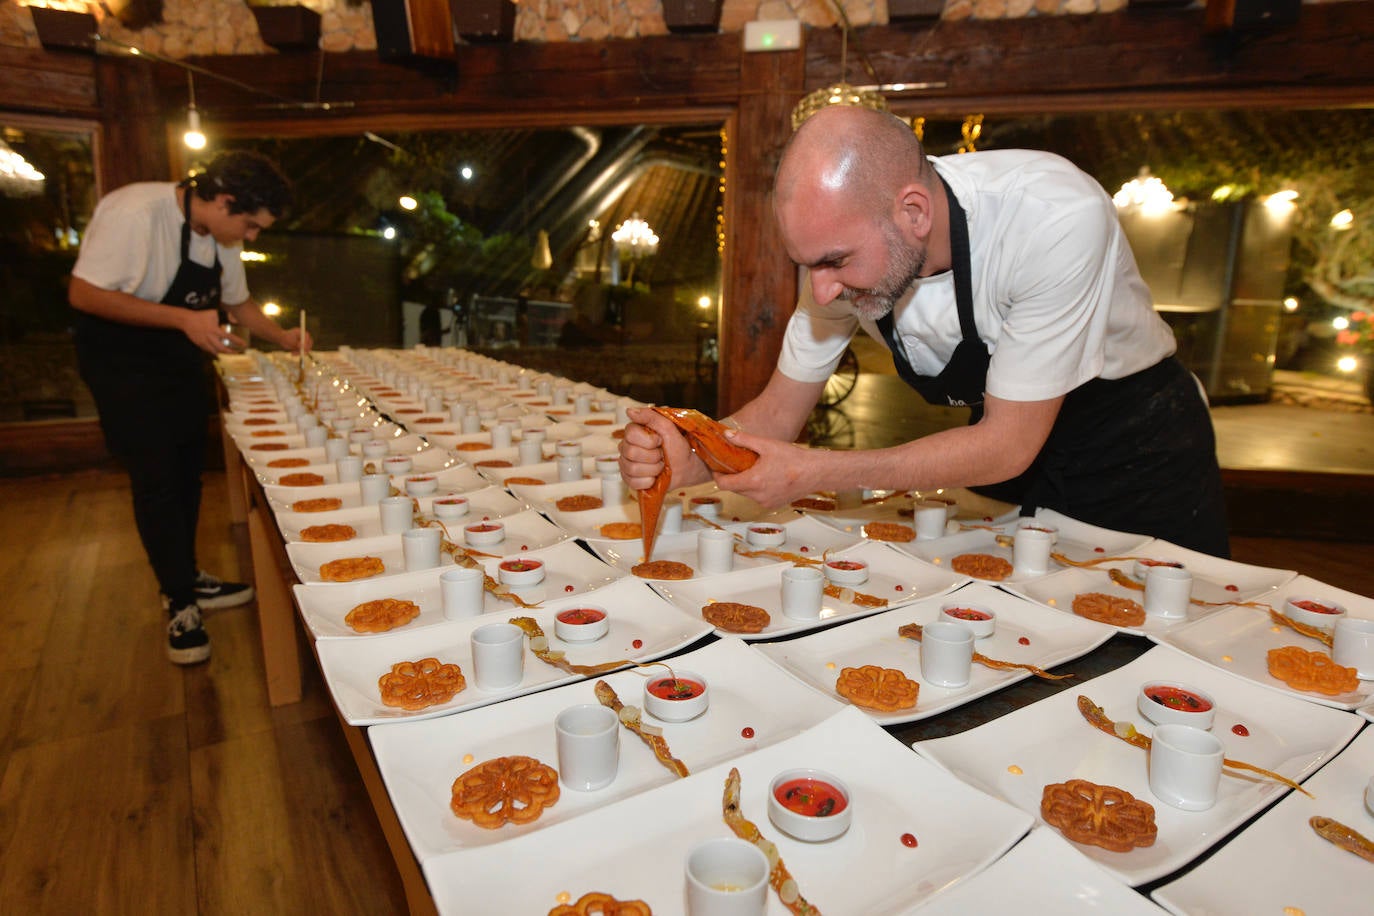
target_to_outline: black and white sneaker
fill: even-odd
[[[203,662],[210,657],[210,637],[203,627],[200,609],[194,602],[179,608],[173,608],[164,596],[163,603],[169,616],[167,628],[168,643],[167,650],[169,659],[174,663],[180,665],[189,665]]]
[[[248,584],[224,581],[200,569],[197,574],[194,586],[197,604],[202,608],[224,608],[235,607],[252,601],[254,597],[254,589]]]

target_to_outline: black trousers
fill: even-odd
[[[209,401],[202,355],[182,335],[154,330],[128,329],[138,337],[122,334],[116,339],[78,327],[76,338],[79,369],[95,400],[107,447],[126,469],[130,479],[136,528],[162,593],[178,606],[194,601],[194,582],[197,572],[195,544],[201,496],[201,477],[207,440],[207,413]]]
[[[1111,529],[1149,535],[1214,556],[1229,557],[1229,536],[1211,416],[1192,376],[1177,359],[1172,357],[1122,380],[1094,380],[1069,393],[1044,448],[1030,469],[1018,479],[978,491],[1022,504],[1022,514],[1032,514],[1037,507],[1050,508],[1081,521]]]

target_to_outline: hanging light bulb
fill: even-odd
[[[183,136],[183,142],[189,149],[200,150],[205,148],[207,144],[207,139],[201,128],[200,114],[195,107],[189,107],[187,113],[186,130]]]
[[[207,139],[202,130],[200,116],[196,106],[193,74],[188,71],[188,104],[186,130],[183,136],[183,142],[185,146],[193,150],[203,150],[207,144]]]

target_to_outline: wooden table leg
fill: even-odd
[[[244,475],[249,471],[236,444],[223,425],[222,419],[220,434],[222,444],[231,523],[241,524],[247,521],[248,499]]]
[[[250,498],[248,510],[248,525],[261,640],[263,651],[269,702],[273,707],[299,702],[302,696],[302,678],[299,641],[294,607],[290,589],[294,576],[288,564],[284,566],[285,552],[259,489]]]
[[[401,878],[410,914],[414,916],[435,916],[437,910],[418,863],[406,839],[379,771],[363,728],[349,725],[340,713],[339,720],[391,852]]]

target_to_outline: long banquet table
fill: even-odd
[[[1290,571],[1247,566],[1042,511],[1035,523],[1057,530],[1056,559],[1047,571],[982,581],[953,570],[953,557],[972,552],[1010,559],[1014,509],[965,492],[816,494],[806,509],[769,510],[709,485],[669,494],[684,511],[682,533],[663,533],[653,557],[695,565],[696,530],[724,527],[737,539],[732,572],[650,583],[634,574],[640,541],[608,539],[606,524],[639,522],[637,504],[601,478],[632,401],[587,385],[454,349],[342,350],[302,360],[254,353],[220,358],[226,449],[233,516],[248,523],[269,697],[274,706],[299,701],[305,632],[416,913],[545,912],[593,891],[646,900],[657,914],[682,910],[681,860],[695,841],[730,833],[719,812],[723,778],[733,767],[741,773],[743,810],[777,846],[807,898],[826,913],[976,912],[1007,904],[1030,912],[1349,913],[1374,897],[1374,866],[1319,838],[1304,823],[1320,813],[1374,837],[1374,803],[1363,794],[1374,773],[1374,684],[1335,697],[1298,691],[1270,676],[1263,659],[1279,645],[1322,646],[1268,617],[1293,597],[1341,605],[1351,616],[1374,619],[1374,602]],[[598,678],[635,706],[647,671],[663,673],[665,663],[702,674],[712,688],[710,710],[688,723],[655,723],[692,775],[679,780],[632,735],[622,732],[617,780],[597,793],[565,789],[535,822],[483,830],[449,812],[450,783],[488,758],[524,754],[556,767],[552,718],[562,707],[591,701]],[[1314,799],[1273,780],[1227,772],[1212,810],[1184,813],[1150,795],[1144,751],[1093,729],[1074,708],[1080,695],[1149,733],[1136,701],[1144,681],[1179,682],[1215,698],[1217,735],[1232,756],[1302,784]],[[467,548],[450,527],[440,568],[407,571],[398,534],[386,534],[361,484],[328,454],[357,456],[393,495],[436,482],[437,492],[414,495],[415,523],[435,525],[435,497],[465,495],[472,517],[503,521],[507,540],[491,552]],[[1117,786],[1154,805],[1158,838],[1126,854],[1069,842],[1039,817],[1042,788],[1076,778]],[[822,768],[849,782],[855,823],[841,838],[819,845],[792,840],[769,822],[763,800],[771,775],[795,766]],[[919,646],[897,628],[935,621],[947,603],[992,611],[998,628],[975,646],[984,656],[1019,667],[976,664],[965,688],[942,688],[922,679]],[[592,676],[550,665],[527,650],[523,681],[508,691],[481,691],[473,684],[468,636],[478,624],[532,617],[570,661],[605,669]],[[1075,597],[1091,592],[1139,599],[1133,556],[1181,564],[1193,574],[1192,602],[1186,618],[1113,627],[1072,613]],[[542,558],[548,575],[543,585],[486,593],[481,617],[445,617],[438,576],[457,559],[477,560],[492,578],[507,553]],[[865,562],[868,582],[828,593],[820,620],[794,620],[777,609],[781,569],[834,556]],[[376,679],[393,664],[431,656],[460,665],[469,683],[448,701],[414,711],[385,706]],[[897,669],[920,687],[914,707],[882,710],[855,706],[835,691],[839,671],[868,665]],[[953,500],[944,537],[903,543],[876,540],[874,522],[909,526],[914,503],[932,494]],[[356,633],[346,615],[357,603],[382,598],[414,600],[419,615],[384,633]],[[553,614],[587,604],[607,609],[613,628],[596,643],[563,643],[554,636]],[[770,620],[759,633],[731,633],[704,620],[700,608],[721,599],[767,608]],[[384,572],[353,582],[322,582],[322,564],[359,555],[377,556]],[[749,543],[751,524],[783,528],[787,541],[770,551]],[[311,542],[307,528],[347,525],[347,541]],[[560,452],[580,453],[583,474],[570,474]],[[574,853],[595,836],[595,861]],[[321,511],[305,512],[301,500],[329,500]],[[768,913],[788,911],[772,893]]]

